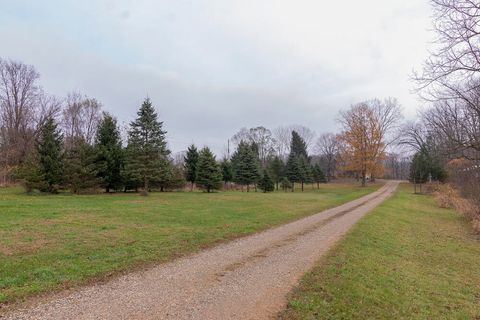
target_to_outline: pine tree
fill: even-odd
[[[95,159],[97,175],[100,179],[100,185],[105,189],[107,193],[112,189],[117,190],[122,186],[122,176],[121,174],[124,163],[124,155],[121,138],[116,119],[107,113],[103,113],[103,118],[99,124],[97,131],[95,144],[96,154],[96,161]]]
[[[267,170],[264,170],[262,179],[259,181],[258,186],[264,193],[274,191],[275,187],[273,182]]]
[[[289,188],[292,188],[292,184],[290,182],[287,177],[283,177],[281,181],[280,187],[286,192]]]
[[[201,150],[199,154],[199,158],[197,168],[197,172],[196,181],[198,186],[204,189],[209,193],[213,190],[217,190],[221,188],[222,176],[220,168],[215,159],[215,157],[208,147],[206,147]]]
[[[196,176],[196,169],[198,161],[199,155],[196,147],[192,144],[188,149],[185,158],[184,156],[185,170],[185,179],[189,182],[191,183],[191,190],[193,190],[193,186],[195,182]]]
[[[256,157],[250,145],[242,141],[241,141],[232,157],[233,175],[233,181],[243,186],[246,185],[248,193],[250,184],[258,182],[260,176],[259,169],[259,165]]]
[[[233,181],[233,167],[231,161],[230,162],[227,158],[223,159],[220,165],[221,167],[222,175],[222,179],[224,183],[224,184],[226,187],[228,183]]]
[[[298,157],[302,156],[308,159],[308,156],[306,143],[303,139],[296,131],[292,131],[292,135],[290,149],[290,153]]]
[[[292,192],[294,191],[295,183],[296,182],[301,182],[302,180],[302,170],[301,165],[299,159],[299,157],[295,156],[295,154],[291,152],[289,155],[286,166],[286,176],[288,179],[292,184]]]
[[[99,180],[97,177],[97,172],[95,163],[96,153],[94,147],[86,143],[81,139],[76,139],[71,142],[71,148],[65,152],[65,168],[64,172],[65,176],[65,182],[71,192],[76,194],[81,192],[82,190],[93,189],[97,187]]]
[[[30,153],[20,167],[17,173],[17,178],[22,179],[23,184],[25,188],[28,193],[32,192],[34,189],[43,190],[47,190],[48,186],[44,178],[39,162],[39,158],[38,153],[35,151]]]
[[[39,166],[39,172],[45,184],[45,189],[41,190],[54,193],[57,192],[58,186],[63,181],[64,162],[62,148],[63,137],[58,127],[53,118],[48,118],[41,128],[40,137],[37,142],[37,147]]]
[[[171,173],[170,177],[166,183],[164,184],[164,188],[168,190],[180,190],[184,189],[186,183],[184,169],[182,166],[173,165],[172,163],[171,168]]]
[[[313,183],[314,181],[312,168],[308,160],[307,160],[303,155],[298,157],[299,161],[300,170],[300,174],[301,190],[304,191],[304,184],[307,183]]]
[[[273,180],[276,186],[277,191],[279,188],[279,184],[285,175],[285,166],[282,160],[277,156],[276,156],[268,163],[268,167]]]
[[[317,188],[319,188],[319,184],[322,183],[327,183],[325,175],[319,163],[316,163],[313,167],[313,175],[314,181],[317,185]]]
[[[410,176],[410,180],[414,183],[416,193],[416,185],[417,183],[421,184],[426,182],[430,179],[436,181],[442,181],[442,182],[446,179],[447,175],[445,171],[440,164],[438,160],[433,157],[429,151],[426,145],[422,145],[420,149],[414,156],[412,160]]]
[[[304,191],[304,184],[306,183],[313,182],[313,175],[307,151],[305,142],[296,131],[292,131],[292,135],[290,151],[289,157],[287,161],[286,170],[286,175],[292,183],[292,191],[294,191],[294,183],[297,182],[301,183],[301,190]]]
[[[146,195],[150,187],[150,182],[165,183],[169,178],[171,173],[168,156],[170,152],[167,148],[165,137],[166,131],[162,131],[163,123],[158,120],[158,116],[148,97],[143,103],[137,114],[137,119],[130,124],[129,139],[127,149],[127,161],[125,167],[125,174],[130,181],[129,184],[136,185],[143,184],[143,189]]]

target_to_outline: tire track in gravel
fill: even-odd
[[[297,284],[300,277],[313,267],[314,263],[362,217],[388,197],[395,191],[398,182],[390,181],[377,191],[358,199],[314,215],[249,236],[238,239],[189,256],[142,271],[133,272],[105,283],[99,283],[77,289],[72,292],[54,294],[46,300],[35,305],[6,314],[0,319],[184,319],[267,319],[273,317],[285,307],[287,293]]]

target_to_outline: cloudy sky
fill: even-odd
[[[41,74],[41,83],[47,92],[63,97],[70,91],[78,91],[101,101],[105,109],[116,115],[121,123],[130,121],[145,96],[150,96],[165,123],[171,148],[179,152],[192,142],[201,146],[208,145],[220,153],[228,139],[240,128],[262,125],[271,128],[282,125],[299,124],[307,126],[319,133],[337,130],[337,112],[353,103],[375,97],[397,97],[403,106],[406,117],[413,117],[421,102],[411,93],[412,85],[408,78],[413,68],[418,69],[425,57],[432,37],[428,0],[351,0],[337,1],[315,0],[170,0],[146,0],[128,1],[120,0],[48,1],[0,0],[0,57],[18,60],[34,65]]]

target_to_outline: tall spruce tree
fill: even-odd
[[[443,182],[447,178],[447,174],[440,164],[440,162],[432,156],[428,149],[428,147],[424,144],[417,153],[413,157],[410,169],[410,179],[414,184],[415,192],[416,194],[416,184],[420,184],[420,193],[421,191],[421,185],[429,180],[439,181]]]
[[[265,193],[274,191],[275,187],[273,180],[272,180],[268,171],[264,169],[262,178],[260,180],[258,184],[258,187]]]
[[[292,151],[289,155],[286,166],[286,176],[292,185],[292,192],[294,191],[295,187],[295,182],[301,182],[302,180],[303,173],[302,171],[302,167],[300,163],[300,158],[296,156]]]
[[[279,156],[275,156],[274,158],[269,161],[268,166],[269,171],[276,186],[277,191],[279,188],[279,184],[282,180],[285,175],[285,166],[283,162],[280,158]]]
[[[185,180],[191,183],[191,190],[193,190],[193,188],[196,178],[197,173],[196,170],[198,162],[199,156],[199,154],[196,147],[192,144],[188,149],[186,154],[184,158],[185,174]]]
[[[317,188],[319,188],[319,184],[322,183],[326,183],[327,181],[324,173],[319,163],[317,163],[312,167],[314,181],[317,185]]]
[[[307,159],[302,155],[303,156],[298,157],[299,161],[300,169],[300,174],[301,190],[304,191],[304,184],[307,183],[312,183],[314,182],[313,171],[312,167]]]
[[[247,193],[251,184],[258,182],[260,177],[259,166],[256,156],[250,145],[243,141],[241,141],[232,157],[233,175],[233,181],[241,185],[243,191],[243,186],[247,185]]]
[[[171,173],[168,156],[170,152],[167,148],[165,137],[166,131],[162,130],[163,122],[158,120],[158,116],[149,98],[145,99],[137,114],[137,119],[130,123],[129,137],[127,149],[127,159],[125,167],[126,174],[131,184],[143,184],[143,190],[144,194],[148,193],[150,186],[150,181],[163,182],[167,181]]]
[[[118,190],[122,184],[122,177],[121,173],[124,162],[124,155],[121,138],[116,119],[108,113],[104,113],[101,121],[98,126],[95,142],[95,148],[97,153],[95,162],[96,164],[97,175],[100,180],[100,185],[104,188],[107,193],[111,190]]]
[[[78,194],[85,190],[91,190],[98,187],[99,180],[97,176],[97,172],[95,163],[96,153],[94,147],[80,138],[77,138],[70,141],[70,148],[65,153],[65,168],[64,172],[65,180],[65,185],[69,188],[72,193]]]
[[[39,171],[45,184],[45,189],[40,191],[45,191],[55,193],[58,189],[58,185],[63,181],[64,165],[64,159],[62,149],[63,136],[60,131],[57,124],[53,118],[48,118],[41,129],[40,136],[37,142],[37,147],[39,166]]]
[[[292,135],[290,149],[290,153],[292,153],[297,157],[304,156],[307,160],[308,158],[307,147],[306,143],[302,137],[295,131],[292,131]]]
[[[286,167],[288,179],[292,182],[292,192],[294,189],[294,183],[297,182],[301,183],[301,190],[304,191],[304,184],[306,183],[313,182],[313,175],[308,155],[306,143],[300,135],[296,131],[292,131],[292,135],[290,148],[290,152]]]
[[[196,179],[197,185],[205,190],[209,193],[213,190],[217,190],[221,188],[222,176],[220,168],[215,159],[215,157],[207,146],[200,151],[199,156],[197,168],[197,174]]]

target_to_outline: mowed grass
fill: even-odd
[[[317,212],[364,195],[377,189],[379,185],[361,188],[356,185],[329,184],[321,186],[320,190],[313,190],[309,187],[303,192],[278,192],[266,194],[260,193],[224,192],[209,194],[198,192],[152,193],[147,197],[142,197],[137,194],[108,194],[75,196],[71,194],[26,196],[20,188],[0,189],[0,302],[10,302],[27,296],[100,278],[113,273],[143,265],[147,262],[162,262],[183,254],[193,252],[220,241],[251,233]]]
[[[279,317],[283,319],[480,319],[480,238],[474,235],[470,228],[460,215],[450,210],[437,208],[432,196],[414,195],[410,186],[403,185],[393,198],[389,199],[359,222],[339,245],[330,252],[313,270],[304,277],[298,289],[292,293],[287,310]]]

